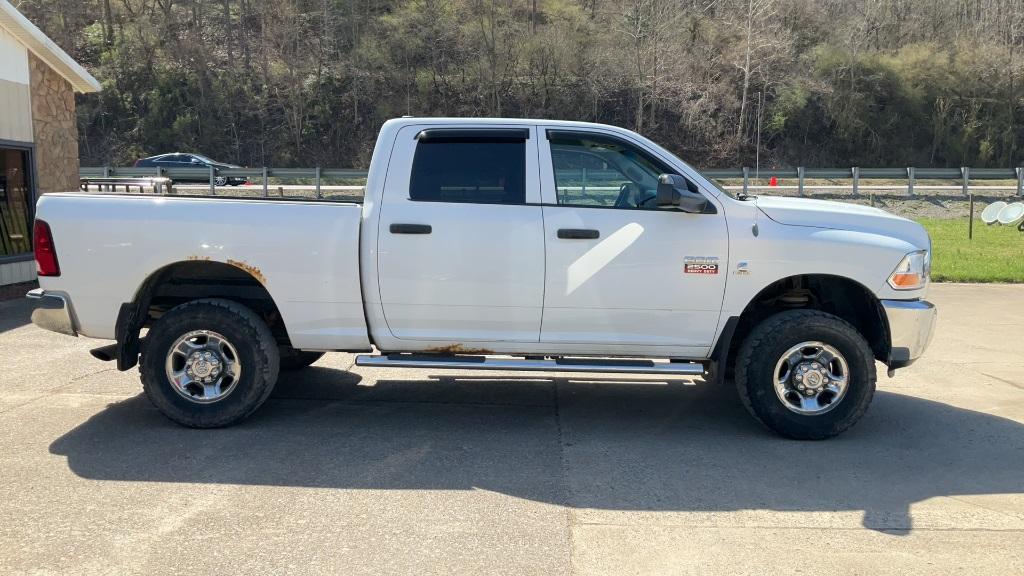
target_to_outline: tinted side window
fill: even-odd
[[[525,154],[526,146],[524,141],[481,141],[451,140],[429,141],[418,141],[413,161],[410,185],[410,199],[424,201],[501,204],[525,204]]]

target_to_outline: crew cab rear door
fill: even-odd
[[[544,236],[537,164],[536,131],[533,126],[484,124],[453,127],[408,126],[399,131],[390,159],[380,213],[377,242],[378,276],[381,304],[388,329],[395,338],[446,343],[501,341],[537,342],[539,337],[544,285]]]
[[[655,196],[659,173],[679,173],[670,163],[626,136],[594,131],[572,131],[544,128],[539,142],[546,245],[546,287],[541,342],[620,345],[632,350],[649,346],[664,346],[669,355],[700,357],[710,348],[717,327],[727,275],[728,233],[721,206],[714,213],[694,214],[657,206]],[[712,206],[717,206],[712,195],[704,192]]]

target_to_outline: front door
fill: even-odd
[[[635,347],[666,346],[667,355],[703,355],[713,340],[723,299],[728,251],[727,227],[721,209],[715,213],[691,214],[655,206],[655,195],[659,174],[679,171],[639,145],[622,137],[594,132],[548,131],[540,157],[546,246],[546,283],[541,342],[588,343]]]
[[[538,179],[535,129],[528,126],[488,126],[453,129],[410,126],[399,132],[388,169],[377,242],[380,297],[388,329],[395,338],[446,343],[511,341],[538,342],[544,290],[544,236]]]

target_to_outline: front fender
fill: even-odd
[[[897,291],[888,286],[886,280],[904,256],[918,248],[904,240],[876,233],[779,224],[767,218],[762,218],[757,223],[758,233],[755,237],[751,230],[752,226],[730,224],[731,268],[723,302],[723,317],[739,316],[757,294],[772,284],[787,277],[803,275],[828,275],[846,278],[863,286],[878,299],[913,299],[923,297],[924,289],[913,291]]]

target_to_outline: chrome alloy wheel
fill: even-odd
[[[786,408],[793,412],[804,415],[816,415],[828,412],[839,404],[847,392],[849,381],[849,371],[847,362],[835,347],[816,341],[808,341],[795,345],[783,354],[776,365],[774,375],[774,385],[777,396]]]
[[[221,176],[216,176],[214,179],[214,184],[217,186],[225,186],[228,182],[228,181],[227,177]]]
[[[207,330],[197,330],[186,333],[177,339],[167,353],[165,364],[166,375],[175,391],[187,400],[198,403],[212,403],[221,400],[233,391],[240,377],[241,369],[236,349],[223,335]]]

